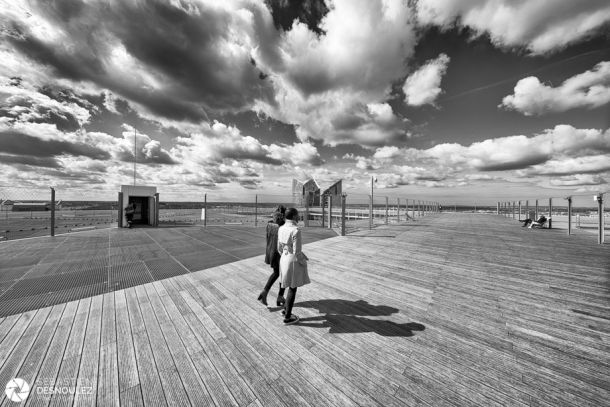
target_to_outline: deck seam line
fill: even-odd
[[[191,272],[187,267],[174,256],[170,253],[156,240],[146,231],[144,233],[164,252],[173,260],[177,263],[189,273]],[[157,280],[152,279],[155,281]]]
[[[245,260],[242,258],[240,258],[217,247],[201,240],[196,237],[190,236],[180,231],[177,232],[183,235],[196,240],[212,248],[232,257],[236,259],[238,260],[236,261]]]

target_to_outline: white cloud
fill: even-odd
[[[177,157],[180,162],[194,162],[203,165],[210,165],[228,160],[249,161],[258,162],[264,164],[278,165],[285,164],[295,165],[312,164],[316,165],[321,163],[319,154],[315,146],[307,143],[296,143],[291,146],[274,144],[266,145],[252,137],[243,135],[237,127],[229,126],[216,121],[212,126],[202,125],[199,133],[194,133],[187,137],[181,137],[176,140],[176,145],[171,151],[173,155]]]
[[[396,121],[396,117],[393,112],[392,107],[387,103],[371,103],[367,105],[368,111],[374,120],[382,124],[390,124]]]
[[[568,125],[559,125],[533,137],[528,137],[521,135],[490,139],[467,146],[456,144],[441,144],[425,151],[425,154],[446,163],[455,164],[462,164],[479,170],[486,171],[516,170],[545,163],[555,157],[581,157],[605,153],[610,153],[610,130],[603,131],[595,129],[577,129]]]
[[[471,181],[484,181],[499,180],[502,178],[496,177],[492,177],[491,175],[482,173],[477,173],[473,174],[466,174],[462,177],[464,180]],[[460,180],[459,178],[458,181]]]
[[[400,150],[398,147],[394,146],[383,146],[385,147],[377,148],[374,154],[373,155],[374,158],[379,159],[392,159],[397,157],[400,156]]]
[[[391,187],[401,185],[451,186],[484,180],[498,180],[500,176],[505,179],[512,174],[518,177],[528,177],[587,174],[601,174],[610,170],[610,129],[603,131],[596,129],[577,129],[568,125],[559,125],[530,137],[519,135],[486,140],[466,146],[455,143],[440,144],[425,150],[391,147],[378,148],[372,156],[368,157],[347,154],[342,159],[355,160],[357,168],[382,175],[384,185]],[[501,175],[488,175],[487,172]]]
[[[216,122],[212,126],[202,125],[199,133],[177,139],[176,145],[168,151],[162,147],[159,141],[140,131],[136,133],[138,179],[147,183],[172,186],[191,185],[213,187],[218,184],[235,183],[246,188],[256,187],[262,179],[263,172],[279,167],[285,169],[298,165],[310,166],[321,164],[321,159],[315,146],[307,143],[296,143],[292,145],[264,144],[249,136],[245,136],[235,127]],[[19,122],[9,126],[0,124],[0,132],[10,132],[9,136],[0,136],[0,154],[10,154],[10,163],[23,171],[26,179],[29,172],[34,176],[42,172],[41,167],[49,167],[44,173],[57,178],[61,178],[64,186],[72,182],[73,186],[81,185],[88,180],[92,183],[125,184],[124,177],[132,177],[132,166],[134,150],[134,132],[131,126],[124,124],[122,137],[114,137],[106,133],[81,131],[69,132],[60,131],[54,124]],[[24,147],[12,144],[13,140],[17,143],[21,140],[28,145]],[[4,174],[8,174],[11,165],[3,166]],[[83,176],[77,176],[80,170]]]
[[[454,186],[454,182],[447,180],[447,175],[442,169],[436,168],[431,168],[416,166],[403,165],[401,166],[393,166],[389,168],[390,172],[381,172],[377,173],[378,181],[378,187],[383,189],[388,188],[394,188],[405,185],[414,185],[433,188],[436,187],[445,187]]]
[[[0,60],[1,71],[40,82],[51,77],[63,77],[74,86],[85,83],[90,84],[99,92],[106,89],[132,102],[143,106],[151,113],[170,119],[198,123],[206,119],[208,111],[235,112],[249,109],[257,98],[272,99],[271,85],[259,77],[261,71],[250,63],[251,52],[264,43],[265,55],[273,56],[274,43],[280,38],[269,10],[264,3],[247,0],[228,0],[219,2],[186,1],[157,6],[153,3],[115,2],[81,2],[77,8],[63,7],[48,3],[3,2],[0,17],[7,28],[2,52],[8,49],[11,57],[7,60]],[[43,75],[35,71],[44,71],[53,75]],[[134,21],[147,21],[142,24],[134,24]]]
[[[346,154],[342,157],[343,159],[354,160],[356,161],[356,168],[363,170],[374,170],[378,169],[382,166],[373,159],[371,158],[367,158],[363,156],[357,156],[351,153],[350,154]]]
[[[71,99],[77,99],[80,104],[70,101],[59,101],[41,93],[28,83],[22,83],[18,86],[4,85],[0,85],[0,120],[5,123],[24,122],[53,122],[61,126],[62,124],[68,127],[78,127],[88,122],[91,116],[88,108],[93,108],[88,102],[74,97]],[[0,82],[8,83],[10,79],[0,76]]]
[[[605,0],[577,1],[569,0],[556,0],[552,2],[545,0],[532,0],[515,2],[511,0],[420,0],[416,3],[418,20],[423,24],[433,24],[448,28],[458,19],[458,24],[470,27],[480,34],[488,33],[495,44],[502,47],[523,47],[536,54],[540,54],[558,50],[570,44],[583,39],[594,32],[603,28],[610,20],[610,3]]]
[[[394,115],[383,101],[389,96],[392,82],[406,75],[407,71],[405,60],[412,54],[416,39],[411,19],[411,11],[406,3],[398,0],[375,2],[364,0],[337,0],[329,2],[329,11],[319,25],[325,34],[318,35],[308,29],[304,23],[295,22],[291,30],[286,32],[279,43],[281,59],[268,59],[260,52],[255,52],[254,57],[265,72],[270,74],[276,95],[276,105],[258,100],[257,109],[278,120],[296,125],[300,140],[319,139],[330,145],[355,142],[363,145],[376,146],[403,137],[405,133],[401,126],[401,120]]]
[[[552,176],[563,175],[590,174],[596,174],[610,171],[610,154],[599,155],[579,157],[560,157],[518,172],[518,175],[526,177],[540,175],[548,175]]]
[[[565,187],[583,186],[590,185],[600,185],[608,183],[604,178],[599,175],[589,174],[578,174],[574,175],[563,176],[558,178],[554,178],[549,181],[552,186]]]
[[[442,92],[440,86],[442,77],[446,72],[450,59],[446,54],[441,54],[435,59],[429,61],[406,79],[402,89],[405,94],[405,103],[412,106],[419,106],[427,104],[434,104],[435,100]]]
[[[514,94],[504,97],[500,106],[518,111],[528,116],[561,112],[580,107],[589,108],[595,108],[610,103],[610,61],[604,61],[596,65],[593,69],[574,76],[566,80],[558,87],[552,87],[541,83],[537,77],[529,77],[519,80],[514,89]]]
[[[272,143],[268,148],[271,157],[273,158],[292,165],[308,165],[322,163],[316,147],[308,143],[294,143],[293,145],[281,146]]]

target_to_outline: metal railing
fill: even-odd
[[[270,220],[273,213],[279,205],[298,208],[304,226],[333,228],[343,235],[362,229],[370,229],[379,225],[410,221],[440,211],[440,203],[408,197],[355,194],[336,196],[324,196],[314,205],[310,205],[306,199],[301,205],[294,205],[292,195],[256,194],[238,201],[219,194],[202,193],[200,199],[186,201],[179,192],[161,189],[159,193],[158,212],[158,226],[176,226],[195,225],[207,227],[217,225],[239,225],[262,227]],[[72,232],[126,225],[126,221],[118,222],[123,215],[117,199],[108,199],[117,196],[117,192],[94,190],[61,190],[53,188],[0,187],[0,241],[42,236],[52,236]]]
[[[599,245],[605,243],[605,230],[610,227],[610,211],[605,203],[610,195],[609,191],[601,191],[597,193],[583,194],[574,194],[569,196],[527,199],[512,201],[503,201],[497,203],[496,213],[520,221],[527,219],[537,220],[542,215],[546,216],[548,228],[563,229],[570,235],[576,233],[596,233]]]

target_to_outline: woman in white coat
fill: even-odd
[[[284,313],[284,323],[288,325],[297,323],[299,320],[298,316],[292,314],[292,310],[295,300],[297,288],[310,283],[307,267],[307,258],[302,251],[301,231],[297,228],[298,216],[298,211],[294,208],[289,208],[285,213],[286,222],[278,229],[278,252],[281,253],[280,264],[280,279],[282,287],[288,287],[288,293],[286,297],[286,301]]]

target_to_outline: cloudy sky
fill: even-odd
[[[610,189],[610,3],[606,0],[486,0],[420,0],[416,1],[328,0],[324,1],[250,0],[55,0],[25,1],[0,0],[0,186],[54,186],[59,190],[118,191],[120,184],[132,184],[135,149],[138,184],[156,185],[160,191],[177,191],[183,196],[248,197],[257,194],[289,194],[292,179],[313,176],[323,182],[343,179],[347,194],[365,194],[373,174],[381,194],[466,202],[556,196]]]

